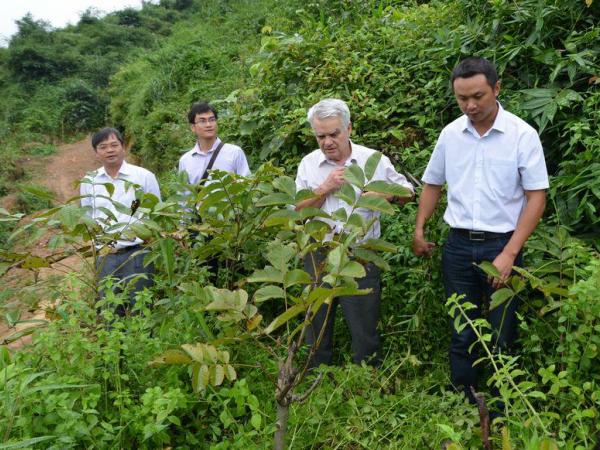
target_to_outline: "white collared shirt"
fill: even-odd
[[[498,103],[499,109],[493,125],[483,136],[479,135],[465,114],[445,127],[440,135],[422,179],[425,183],[433,185],[448,185],[448,205],[443,218],[451,227],[482,231],[499,232],[508,232],[515,229],[520,215],[526,203],[525,190],[541,190],[549,187],[548,176],[543,151],[539,137],[535,129],[513,114],[506,111]]]
[[[200,150],[198,143],[181,157],[179,161],[178,172],[187,172],[189,184],[197,184],[201,179],[215,150],[222,141],[217,137],[211,149],[206,153]],[[226,143],[222,147],[213,164],[212,169],[217,169],[243,176],[247,176],[251,174],[246,157],[242,149],[235,145]]]
[[[111,228],[116,223],[110,223],[111,232],[115,232],[119,229],[124,230],[128,224],[135,222],[140,219],[139,210],[133,216],[117,211],[113,202],[119,203],[130,211],[132,203],[136,198],[134,187],[130,185],[126,186],[126,182],[137,185],[145,193],[152,193],[160,199],[160,192],[158,183],[154,174],[146,169],[141,167],[129,164],[124,161],[116,178],[112,178],[102,167],[93,172],[88,173],[80,185],[81,201],[82,207],[88,207],[88,215],[106,227],[107,225],[102,222],[108,217],[100,208],[106,208],[116,217],[119,227]],[[114,248],[118,249],[141,244],[142,240],[138,237],[133,240],[118,240]],[[112,198],[105,186],[106,182],[115,186]]]
[[[317,149],[304,157],[299,165],[296,180],[296,187],[298,191],[305,189],[314,190],[322,184],[333,170],[341,166],[326,158],[321,150]],[[387,156],[382,155],[373,177],[370,181],[380,180],[400,185],[414,191],[413,187],[404,176],[397,172]],[[377,151],[351,142],[352,153],[345,163],[345,168],[355,163],[364,170],[367,159]],[[359,208],[354,211],[361,215],[368,223],[371,219],[376,218],[373,225],[364,236],[364,240],[380,237],[379,213],[365,208]],[[326,196],[320,209],[329,214],[341,208],[345,209],[349,216],[353,207],[335,196],[334,192]],[[343,222],[320,219],[331,225],[333,233],[342,232]]]

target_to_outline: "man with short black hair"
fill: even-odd
[[[424,185],[417,214],[413,248],[414,254],[430,256],[435,245],[425,239],[425,222],[431,217],[441,196],[443,184],[447,185],[448,205],[443,218],[451,228],[443,249],[442,264],[445,291],[448,298],[454,293],[465,296],[460,302],[471,302],[478,307],[467,314],[473,319],[481,316],[482,305],[505,281],[512,271],[513,266],[522,264],[522,247],[535,229],[543,213],[545,205],[545,191],[549,186],[543,151],[537,132],[520,118],[504,110],[497,100],[500,87],[495,67],[485,59],[472,57],[461,61],[452,72],[452,89],[463,115],[445,127],[440,135],[423,177]],[[455,387],[463,391],[472,402],[471,387],[477,389],[478,371],[474,364],[478,357],[476,350],[470,351],[476,337],[473,330],[468,326],[461,331],[453,330],[450,348],[451,381]],[[493,329],[494,337],[491,343],[497,351],[507,351],[516,339],[518,302],[515,298],[489,311],[488,319]],[[488,278],[476,265],[489,260],[500,274],[497,278]]]
[[[136,281],[129,291],[130,305],[117,307],[117,314],[123,316],[133,301],[136,292],[152,285],[153,266],[144,266],[143,262],[145,253],[140,245],[144,242],[138,237],[126,237],[132,231],[130,226],[141,218],[138,210],[139,200],[143,194],[154,194],[160,201],[160,192],[158,183],[153,173],[143,168],[125,162],[126,154],[123,137],[119,131],[113,128],[103,128],[92,136],[92,146],[96,155],[102,163],[102,167],[86,175],[80,186],[82,207],[87,208],[87,214],[94,219],[105,229],[111,228],[111,234],[115,234],[115,239],[106,245],[111,251],[98,257],[96,263],[98,269],[97,280],[110,276],[116,278],[119,282],[124,284],[137,277]],[[113,185],[113,192],[106,188],[107,183]],[[132,212],[124,213],[123,208]],[[126,287],[121,285],[119,291]],[[100,244],[100,249],[106,246]],[[116,207],[118,203],[123,207]]]
[[[211,105],[205,102],[199,102],[192,105],[188,113],[188,121],[192,132],[196,137],[196,144],[180,158],[178,172],[186,172],[189,184],[197,184],[208,177],[207,169],[217,169],[243,176],[251,175],[246,157],[242,149],[238,146],[222,142],[218,135],[218,115],[216,109]]]
[[[363,208],[355,209],[334,194],[346,183],[343,170],[355,163],[364,170],[367,159],[377,151],[354,143],[350,139],[352,128],[349,109],[346,103],[339,99],[324,99],[309,109],[307,117],[313,129],[319,148],[305,156],[299,165],[296,180],[297,190],[307,189],[312,191],[316,196],[300,202],[295,208],[298,210],[308,207],[319,208],[329,214],[343,207],[349,214],[353,212],[361,215],[367,223],[372,224],[362,239],[380,238],[379,212]],[[307,343],[312,346],[318,342],[318,337],[324,327],[320,344],[315,350],[311,365],[332,364],[334,312],[339,303],[351,333],[353,360],[357,364],[363,361],[375,366],[381,362],[380,341],[377,331],[380,306],[380,270],[373,263],[365,264],[366,276],[357,280],[360,289],[372,289],[368,295],[339,297],[335,299],[330,314],[328,314],[329,305],[323,305],[314,315],[306,332]],[[398,173],[388,158],[382,155],[372,179],[384,181],[402,186],[412,193],[413,188],[403,175]],[[325,252],[317,251],[306,256],[304,260],[304,269],[314,277],[318,272],[317,268],[324,260],[326,256]],[[333,234],[343,233],[343,224],[331,220],[327,220]],[[396,199],[398,203],[403,203],[413,198],[409,196]],[[371,192],[362,195],[380,195]]]

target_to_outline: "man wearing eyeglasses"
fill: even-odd
[[[210,169],[217,169],[243,176],[251,175],[246,157],[242,149],[235,145],[222,142],[218,135],[218,115],[216,109],[211,105],[205,102],[199,102],[192,105],[188,113],[188,119],[191,130],[196,135],[197,141],[193,148],[184,154],[180,159],[178,171],[186,173],[190,184],[198,184],[209,176],[207,172]]]

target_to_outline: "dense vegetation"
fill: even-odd
[[[97,321],[90,277],[73,275],[54,292],[61,301],[46,329],[37,333],[29,351],[1,355],[3,370],[0,433],[5,443],[58,448],[161,448],[270,448],[279,411],[274,388],[301,322],[293,301],[319,301],[304,288],[302,274],[293,271],[306,235],[318,240],[322,235],[282,206],[296,201],[288,180],[301,156],[316,146],[305,120],[306,108],[324,96],[340,96],[350,104],[356,141],[385,151],[402,171],[419,179],[441,127],[459,114],[448,83],[448,74],[459,58],[476,53],[496,61],[502,80],[501,103],[539,128],[552,178],[546,217],[526,247],[525,269],[502,290],[496,301],[523,300],[519,356],[490,356],[492,378],[509,404],[503,430],[493,429],[493,440],[504,448],[592,448],[598,443],[600,312],[600,57],[600,3],[589,0],[457,1],[350,1],[278,2],[274,0],[163,1],[100,18],[87,12],[76,26],[55,31],[25,18],[9,48],[0,52],[0,88],[13,99],[3,110],[3,143],[1,171],[15,166],[16,142],[45,141],[111,121],[126,130],[144,164],[160,173],[166,198],[163,204],[144,199],[152,218],[133,232],[151,238],[151,257],[160,269],[155,289],[140,296],[141,314],[117,321],[109,329]],[[348,365],[349,343],[340,317],[337,329],[338,363],[303,403],[291,403],[287,441],[290,448],[437,448],[448,439],[458,448],[482,448],[477,410],[447,388],[448,310],[456,306],[451,299],[444,305],[438,256],[423,262],[410,254],[414,203],[385,218],[384,244],[361,250],[340,243],[333,258],[351,279],[359,273],[343,259],[348,252],[385,266],[382,320],[385,360],[380,370]],[[182,149],[193,145],[184,114],[192,100],[209,99],[219,108],[222,136],[243,146],[258,173],[239,183],[227,198],[210,188],[196,194],[208,213],[201,232],[214,239],[192,248],[176,214],[180,185],[171,172]],[[69,205],[50,212],[50,226],[61,228],[52,244],[57,248],[94,240],[93,226],[76,206]],[[210,288],[202,262],[216,255],[227,268]],[[430,237],[441,244],[446,230],[439,215],[432,220]],[[486,350],[486,323],[473,323]],[[24,257],[27,265],[36,271],[48,261]],[[36,34],[45,33],[44,46],[33,46]],[[310,390],[311,376],[293,389]],[[274,280],[286,278],[283,297]],[[106,303],[123,301],[118,295]]]

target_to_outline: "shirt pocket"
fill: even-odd
[[[504,196],[512,196],[517,186],[519,175],[517,165],[517,161],[492,158],[488,158],[487,161],[486,174],[488,178],[488,184],[492,190]]]

